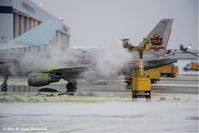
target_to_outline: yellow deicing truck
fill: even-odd
[[[137,46],[132,46],[128,41],[128,39],[122,39],[123,47],[128,49],[129,52],[134,52],[134,51],[138,52],[139,58],[139,66],[137,70],[132,67],[131,82],[133,83],[132,88],[132,99],[135,99],[139,97],[145,97],[146,99],[150,99],[151,95],[151,83],[150,78],[145,76],[144,72],[144,68],[143,59],[144,52],[149,50],[151,46],[151,42],[149,37],[145,37],[143,43],[142,43]],[[129,80],[131,78],[127,79],[126,77],[128,83],[130,83]]]
[[[179,67],[174,65],[168,65],[164,66],[157,68],[159,70],[160,74],[160,76],[172,77],[176,77],[176,75],[179,71]]]
[[[150,78],[152,84],[154,84],[158,81],[160,80],[160,73],[158,69],[148,69],[150,70],[145,70],[144,72],[145,76]]]

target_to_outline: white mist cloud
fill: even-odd
[[[95,67],[98,72],[102,75],[106,77],[108,77],[113,76],[119,73],[123,66],[129,61],[131,56],[121,45],[117,44],[109,44],[111,45],[106,45],[108,46],[104,48],[102,52],[97,55],[96,62],[96,67]]]
[[[20,69],[24,71],[25,72],[35,71],[44,70],[55,69],[67,67],[68,64],[69,66],[69,62],[73,62],[74,61],[74,57],[70,54],[66,52],[67,53],[60,52],[60,50],[55,48],[56,49],[51,49],[47,52],[45,53],[38,53],[34,52],[26,53],[20,60]]]
[[[91,81],[94,80],[101,78],[109,78],[113,76],[115,76],[120,73],[122,68],[126,65],[132,56],[132,55],[125,50],[122,46],[116,43],[111,43],[111,44],[104,46],[102,47],[104,48],[100,48],[93,54],[95,57],[95,64],[93,68],[93,71],[84,72],[83,75],[86,79]]]
[[[14,75],[18,75],[20,73],[26,74],[28,72],[32,72],[42,70],[48,70],[61,68],[65,68],[74,63],[76,59],[77,61],[76,55],[81,56],[85,53],[82,53],[77,51],[69,52],[72,50],[69,50],[65,52],[60,52],[60,49],[58,49],[54,48],[45,53],[40,53],[34,52],[26,53],[20,57],[20,65],[11,65],[9,69],[10,73]],[[96,72],[90,71],[88,73],[88,71],[83,74],[84,77],[93,79],[100,76],[103,77],[109,77],[117,75],[125,64],[130,60],[131,54],[129,54],[121,45],[112,43],[111,44],[104,46],[102,47],[104,48],[95,49],[95,51],[91,51],[86,54],[89,55],[94,56],[94,60],[95,64],[93,70]],[[75,52],[77,53],[75,54],[71,54]],[[81,64],[77,64],[80,65],[81,67]]]

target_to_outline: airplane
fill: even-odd
[[[63,63],[61,66],[57,65],[49,67],[49,69],[47,65],[45,68],[37,68],[37,71],[32,68],[27,70],[23,69],[24,68],[23,63],[19,58],[7,59],[2,58],[1,60],[0,58],[0,74],[4,73],[4,82],[2,85],[2,91],[7,91],[7,82],[8,76],[12,75],[12,72],[8,71],[10,67],[14,65],[16,69],[17,67],[17,71],[16,75],[26,75],[29,86],[34,86],[38,87],[48,85],[51,83],[57,82],[61,79],[68,81],[67,85],[66,86],[67,92],[75,92],[77,88],[77,86],[76,88],[77,83],[76,79],[82,72],[89,71],[90,67],[97,64],[97,62],[92,60],[95,60],[95,58],[89,59],[86,64],[85,62],[84,64],[80,63],[70,65],[70,63]],[[176,59],[172,59],[168,57],[165,57],[164,55],[169,38],[173,21],[172,19],[162,19],[157,25],[149,34],[148,37],[150,37],[152,41],[152,45],[151,50],[144,55],[145,63],[145,69],[149,69],[169,64],[176,62]],[[134,65],[138,64],[138,57],[136,53],[135,55],[131,61],[126,65],[124,64],[125,71],[129,73],[130,72],[128,68],[126,67],[131,68],[132,65]],[[49,60],[49,58],[43,58],[44,63],[46,61],[44,60]],[[80,53],[80,57],[85,57],[81,55]],[[125,73],[123,68],[122,72]],[[38,57],[42,57],[43,56],[36,56]],[[49,56],[45,56],[43,57],[48,57]],[[37,57],[35,61],[37,61]],[[22,57],[24,56],[23,54]],[[16,56],[11,56],[14,57]],[[80,61],[82,60],[81,58]]]
[[[50,83],[59,82],[60,79],[63,79],[67,81],[66,88],[67,92],[75,92],[77,88],[76,86],[78,82],[74,79],[78,78],[81,73],[90,70],[92,63],[91,64],[92,61],[90,57],[83,53],[77,55],[73,55],[69,52],[65,53],[64,53],[64,55],[69,54],[71,57],[58,63],[54,63],[51,65],[46,64],[46,66],[45,67],[41,66],[34,68],[37,65],[33,66],[29,66],[29,63],[36,61],[38,61],[36,59],[37,57],[41,57],[41,61],[43,61],[43,64],[48,63],[50,62],[52,58],[48,56],[54,56],[54,54],[48,55],[46,52],[43,57],[42,55],[44,54],[39,54],[38,52],[34,59],[29,61],[31,62],[24,62],[23,56],[17,59],[0,59],[0,74],[4,77],[4,81],[1,86],[1,90],[4,92],[8,91],[7,90],[7,81],[9,76],[25,76],[27,77],[27,81],[29,86],[39,87],[42,86],[49,85]],[[61,54],[55,58],[57,58],[57,59],[63,55],[63,54]],[[27,55],[22,55],[25,56]]]

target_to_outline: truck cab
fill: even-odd
[[[185,71],[191,70],[191,64],[186,64],[186,66],[182,69]]]
[[[184,71],[193,70],[198,71],[199,69],[199,63],[191,62],[191,65],[190,63],[186,65],[183,69]]]

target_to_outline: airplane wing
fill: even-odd
[[[51,75],[52,78],[56,78],[63,79],[67,81],[69,81],[69,80],[78,78],[78,77],[81,73],[89,70],[90,66],[86,65],[82,65],[84,66],[70,66],[62,68],[57,68],[53,69],[45,70],[40,71],[39,73],[43,73]]]
[[[28,84],[31,86],[39,87],[42,86],[49,85],[50,83],[59,82],[60,79],[63,79],[68,81],[67,86],[66,84],[67,91],[74,92],[76,89],[76,85],[77,83],[75,79],[79,76],[78,75],[85,71],[88,71],[90,67],[88,66],[90,65],[81,65],[79,66],[68,66],[63,68],[59,68],[44,70],[33,72],[28,73],[27,76]]]
[[[171,63],[176,63],[177,61],[177,59],[169,58],[161,58],[163,59],[159,59],[144,61],[144,70],[147,70],[160,67],[166,65],[173,64]],[[138,67],[139,65],[139,61],[131,61],[133,62],[129,62],[127,66],[126,64],[122,69],[121,72],[126,75],[131,75],[132,71],[131,68],[132,70],[132,66],[134,67]]]
[[[167,58],[168,59],[164,59],[154,60],[146,61],[145,64],[144,69],[146,70],[155,68],[160,67],[166,65],[173,64],[171,63],[176,63],[177,61],[177,59]]]

